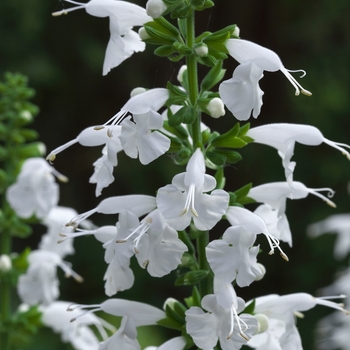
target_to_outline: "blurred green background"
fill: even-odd
[[[109,24],[107,19],[90,16],[81,10],[56,18],[50,13],[69,6],[57,0],[0,0],[0,77],[7,71],[20,72],[28,76],[37,93],[33,102],[42,110],[34,123],[49,151],[74,138],[87,126],[104,123],[122,107],[134,87],[163,87],[169,79],[176,84],[176,75],[183,62],[175,63],[152,56],[153,47],[147,47],[145,52],[134,55],[102,78],[102,63],[109,36]],[[198,33],[207,30],[213,31],[234,23],[240,27],[242,38],[256,42],[275,51],[288,69],[305,69],[308,75],[299,82],[313,93],[312,97],[294,96],[294,89],[281,73],[266,73],[260,84],[264,92],[262,112],[257,120],[251,120],[252,127],[271,122],[289,122],[315,125],[329,139],[350,144],[350,95],[350,71],[348,67],[350,52],[350,4],[348,0],[320,0],[316,2],[297,0],[244,1],[216,0],[216,7],[199,14],[197,19]],[[312,241],[304,234],[307,225],[333,214],[350,211],[347,187],[350,176],[350,162],[337,151],[326,146],[312,147],[297,145],[293,159],[298,163],[293,178],[312,188],[331,187],[337,192],[334,200],[339,207],[332,209],[315,197],[287,202],[287,213],[293,235],[294,245],[292,249],[281,244],[291,261],[287,263],[277,255],[268,257],[266,241],[259,242],[264,250],[258,260],[267,266],[266,279],[237,291],[245,300],[261,295],[273,293],[286,294],[300,291],[317,294],[318,289],[331,283],[336,270],[347,262],[336,262],[332,256],[334,236],[325,236]],[[85,148],[75,145],[58,156],[55,162],[55,168],[70,178],[70,182],[61,186],[61,205],[73,207],[79,212],[87,211],[109,196],[134,193],[153,194],[160,187],[170,182],[177,169],[169,158],[163,157],[146,167],[122,154],[118,155],[119,164],[115,171],[115,181],[98,199],[94,197],[95,187],[87,182],[93,171],[92,163],[100,156],[100,148]],[[72,261],[74,269],[86,279],[82,286],[71,280],[61,280],[61,299],[81,303],[95,303],[105,300],[102,280],[106,266],[103,261],[103,250],[100,243],[90,237],[77,239],[75,243],[77,254],[66,260]],[[275,150],[260,145],[251,145],[242,151],[243,161],[227,169],[227,190],[232,191],[249,182],[257,185],[267,182],[284,180],[281,162]],[[161,307],[167,296],[183,298],[189,290],[173,287],[170,275],[161,286],[136,265],[136,282],[132,290],[116,295],[140,301],[146,299],[154,305]],[[313,329],[318,319],[330,311],[320,308],[307,312],[306,318],[298,322],[305,350],[313,349]],[[56,349],[71,349],[60,344],[59,338],[46,331],[26,349]],[[206,116],[203,122],[220,131],[225,131],[236,122],[228,112],[225,117],[215,121]],[[35,249],[44,228],[37,226],[34,235],[24,242],[16,240],[16,249],[21,250],[26,244]],[[114,224],[118,217],[96,216],[92,218],[97,225]],[[154,330],[143,332],[156,338],[144,342],[160,344],[164,335]],[[237,63],[230,58],[225,64],[228,79]],[[138,1],[141,6],[147,1]]]

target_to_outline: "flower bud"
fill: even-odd
[[[33,117],[31,112],[27,110],[23,110],[20,114],[20,118],[25,121],[29,122],[32,121]]]
[[[201,44],[197,46],[196,46],[194,50],[197,56],[200,57],[207,57],[208,55],[208,46],[205,44],[203,43]]]
[[[224,104],[220,98],[216,97],[215,97],[208,103],[207,107],[206,107],[211,117],[212,116],[214,118],[218,118],[224,115],[225,115],[225,111]]]
[[[180,67],[177,77],[177,79],[181,84],[183,80],[183,75],[184,73],[187,69],[187,65],[184,65]]]
[[[231,37],[239,38],[240,30],[240,29],[237,25],[231,35]]]
[[[137,87],[133,89],[130,93],[130,97],[133,97],[142,93],[146,91],[146,89],[142,87]]]
[[[140,27],[140,28],[138,32],[139,36],[141,40],[146,40],[150,38],[150,35],[149,35],[144,27]]]
[[[256,314],[254,315],[258,322],[258,328],[256,334],[262,333],[266,331],[267,330],[269,325],[269,321],[268,317],[264,314]]]
[[[259,263],[257,263],[257,264],[261,271],[261,275],[260,275],[257,277],[256,277],[255,281],[259,281],[260,280],[265,276],[266,272],[266,268],[264,267],[265,266]]]
[[[153,18],[157,18],[161,16],[166,11],[167,7],[163,1],[161,0],[148,0],[148,2],[146,4],[146,13]]]
[[[0,256],[0,271],[5,272],[11,270],[12,266],[11,258],[7,255],[4,254]]]

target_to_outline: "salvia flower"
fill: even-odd
[[[61,207],[60,206],[52,208],[42,223],[47,226],[47,232],[41,238],[39,245],[39,250],[45,250],[55,252],[63,258],[67,255],[74,254],[73,240],[67,240],[59,244],[57,244],[60,239],[60,234],[62,230],[62,226],[73,217],[77,215],[77,213],[73,208]]]
[[[289,349],[302,350],[301,340],[297,329],[295,325],[296,322],[295,315],[301,315],[301,312],[309,310],[317,305],[323,305],[343,312],[349,314],[341,305],[327,299],[341,298],[344,296],[316,298],[306,293],[297,293],[281,296],[274,294],[256,298],[254,313],[266,315],[270,325],[265,332],[254,335],[247,345],[254,348],[259,349],[269,348],[274,350],[281,349]]]
[[[225,45],[230,55],[237,60],[240,64],[234,72],[232,78],[221,83],[219,87],[219,93],[225,104],[228,108],[238,120],[248,120],[253,111],[253,117],[257,118],[260,113],[263,93],[259,86],[259,81],[263,76],[263,71],[274,72],[280,70],[288,79],[295,89],[295,95],[303,94],[309,96],[312,94],[303,88],[289,72],[299,72],[286,69],[277,54],[271,50],[249,41],[240,39],[228,39]],[[305,72],[301,71],[304,77]]]
[[[190,225],[192,218],[195,226],[199,230],[208,230],[212,229],[225,213],[228,206],[229,197],[228,193],[222,190],[214,190],[216,183],[215,177],[205,174],[205,165],[203,153],[198,147],[191,157],[186,168],[186,172],[175,175],[171,184],[159,189],[157,196],[157,206],[170,226],[177,230],[183,230]],[[210,191],[213,191],[209,194],[206,194]]]
[[[255,279],[261,275],[261,271],[256,261],[256,257],[259,251],[259,246],[255,247],[252,247],[257,236],[247,231],[241,226],[232,226],[225,231],[222,239],[210,242],[206,249],[206,255],[210,266],[216,278],[221,281],[227,283],[231,283],[235,280],[240,287],[244,287],[250,285]]]
[[[45,326],[52,328],[53,331],[61,334],[61,340],[65,343],[70,343],[75,349],[88,350],[97,350],[100,342],[99,340],[90,326],[94,326],[97,328],[98,332],[103,339],[109,338],[105,329],[105,328],[111,331],[115,331],[114,327],[102,319],[93,314],[87,314],[78,318],[76,322],[70,322],[70,320],[80,314],[80,310],[67,311],[68,307],[73,304],[65,301],[55,301],[47,306],[40,306],[40,310],[42,313],[42,321]]]
[[[120,328],[109,338],[100,344],[99,350],[112,350],[117,349],[140,350],[140,346],[136,338],[137,336],[137,326],[155,325],[160,320],[166,317],[165,312],[157,308],[143,303],[120,299],[110,299],[98,305],[71,305],[68,310],[82,310],[83,312],[79,315],[72,318],[71,322],[74,322],[85,315],[98,311],[103,311],[112,315],[122,317]]]
[[[53,207],[57,205],[59,198],[59,188],[55,181],[54,175],[63,181],[67,181],[67,178],[59,173],[42,158],[28,158],[23,164],[20,172],[15,183],[8,187],[6,194],[7,200],[18,216],[22,218],[28,218],[33,215],[41,219],[45,217]]]
[[[319,222],[309,225],[307,232],[310,237],[317,237],[323,234],[328,233],[332,233],[337,235],[334,247],[334,256],[340,260],[346,257],[350,250],[350,214],[335,214],[337,215],[332,215],[325,219]]]
[[[350,146],[342,143],[339,143],[326,139],[317,128],[309,125],[284,123],[277,123],[275,124],[268,124],[250,129],[246,135],[254,139],[254,142],[267,145],[277,149],[279,155],[282,159],[282,163],[284,168],[287,181],[291,184],[293,177],[293,173],[296,163],[291,161],[294,151],[295,143],[297,142],[305,145],[314,146],[324,143],[328,144],[330,146],[339,150],[350,160],[350,153],[344,149],[346,148],[350,148]]]
[[[122,127],[120,138],[124,151],[129,157],[134,158],[139,157],[140,162],[145,165],[148,164],[166,152],[170,147],[170,139],[158,131],[163,125],[163,117],[157,112],[164,104],[169,96],[169,90],[161,88],[155,88],[134,96],[124,105],[119,113],[109,121],[113,124],[118,122]]]
[[[145,44],[140,39],[138,34],[131,29],[135,26],[141,26],[145,23],[153,19],[147,15],[145,9],[132,3],[126,1],[104,0],[91,0],[87,3],[82,3],[71,0],[64,0],[70,3],[77,5],[77,6],[53,13],[53,16],[58,16],[79,9],[84,9],[91,15],[98,17],[109,17],[110,23],[110,30],[111,36],[106,50],[103,68],[103,75],[105,75],[113,68],[121,64],[124,60],[128,58],[135,52],[145,51]]]
[[[263,219],[257,215],[246,209],[236,206],[229,206],[226,213],[226,217],[230,224],[234,227],[240,227],[251,234],[255,236],[261,233],[265,235],[269,244],[270,248],[269,254],[271,255],[274,254],[274,250],[277,248],[280,252],[282,258],[287,261],[289,260],[287,256],[283,251],[280,246],[279,240],[270,233]]]
[[[48,305],[56,299],[59,295],[59,290],[58,288],[59,282],[57,278],[57,267],[60,267],[64,272],[66,277],[74,277],[78,282],[82,282],[83,278],[73,271],[67,263],[65,263],[57,253],[43,250],[33,250],[28,257],[29,266],[25,274],[22,274],[19,278],[17,287],[19,296],[23,302],[30,305],[38,304]]]
[[[187,332],[192,338],[197,347],[203,350],[210,350],[214,348],[219,340],[222,350],[239,350],[253,335],[257,329],[257,321],[255,317],[251,315],[245,314],[237,315],[244,309],[244,303],[243,299],[237,297],[232,285],[227,285],[219,287],[218,295],[214,294],[205,295],[202,300],[202,309],[198,307],[192,307],[185,312],[186,316],[186,328]],[[227,290],[224,291],[220,290],[223,288]],[[203,309],[208,311],[207,313]]]
[[[153,210],[156,206],[155,197],[146,195],[126,195],[124,196],[118,196],[107,198],[100,202],[97,207],[86,212],[78,215],[72,218],[66,225],[66,227],[70,227],[77,228],[81,222],[89,217],[95,213],[110,214],[117,214],[125,210],[133,211],[138,217],[146,214]],[[69,231],[66,236],[71,236]],[[65,236],[65,232],[63,232],[61,236]]]

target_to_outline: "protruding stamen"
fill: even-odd
[[[195,190],[195,184],[191,184],[189,187],[185,204],[184,209],[180,212],[179,216],[182,216],[187,213],[189,209],[194,216],[197,217],[199,216],[194,206]]]
[[[83,8],[85,8],[87,4],[82,3],[71,0],[65,0],[65,1],[76,5],[78,6],[74,7],[55,12],[52,13],[52,16],[59,16],[63,14],[66,15],[70,12]]]
[[[281,69],[282,73],[284,74],[293,86],[295,89],[295,95],[297,96],[301,93],[307,96],[311,96],[312,94],[311,92],[303,88],[299,82],[289,73],[292,72],[301,72],[303,73],[300,78],[303,78],[306,74],[306,72],[302,70],[288,70],[284,68],[285,69]]]
[[[275,237],[270,234],[263,232],[263,233],[267,239],[270,247],[271,249],[269,253],[267,254],[272,255],[274,254],[274,249],[277,248],[280,252],[281,257],[286,261],[290,261],[289,260],[288,256],[284,253],[279,244],[280,244],[279,240]]]
[[[230,331],[226,339],[228,340],[232,337],[234,328],[234,319],[236,320],[239,331],[240,336],[247,341],[249,341],[250,338],[243,332],[250,328],[248,326],[240,317],[239,317],[236,310],[234,306],[232,304],[231,308],[230,321]],[[244,328],[243,330],[241,324],[241,322]]]
[[[342,152],[342,154],[346,156],[349,161],[350,159],[350,153],[343,148],[343,147],[348,148],[350,148],[350,146],[346,144],[334,142],[325,138],[323,140],[324,144],[325,143],[332,147],[337,149]]]
[[[60,146],[52,151],[51,152],[46,158],[46,160],[48,160],[51,164],[55,159],[57,154],[61,152],[69,147],[74,144],[78,142],[77,138],[68,142],[63,145]]]
[[[336,204],[323,195],[318,192],[322,191],[328,191],[327,197],[331,198],[333,197],[335,192],[330,188],[318,188],[316,189],[308,188],[309,193],[310,193],[320,198],[324,201],[330,206],[334,208],[336,208]]]
[[[64,225],[67,227],[71,226],[75,229],[79,226],[80,222],[86,219],[96,212],[97,212],[97,208],[95,208],[91,210],[84,213],[78,215],[71,219],[72,220]]]

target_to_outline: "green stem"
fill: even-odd
[[[209,231],[204,231],[197,239],[197,251],[198,265],[200,270],[210,271],[209,265],[207,260],[206,258],[206,254],[205,249],[209,243]],[[199,286],[199,290],[201,294],[202,297],[213,292],[212,287],[212,282],[213,282],[210,274],[200,282]]]
[[[6,324],[10,321],[11,315],[11,283],[9,278],[4,277],[6,278],[2,278],[0,285],[1,292],[0,295],[0,315],[1,321]],[[2,228],[0,236],[0,255],[4,254],[9,256],[11,252],[11,244],[12,246],[11,236],[9,230]],[[0,333],[0,339],[1,349],[6,350],[11,350],[9,331],[5,331]]]
[[[197,105],[198,93],[198,85],[197,62],[196,57],[194,53],[186,57],[186,61],[188,78],[189,98],[192,105],[195,106]],[[193,11],[192,14],[186,19],[187,33],[187,46],[192,49],[195,42],[195,17]],[[195,146],[202,141],[200,128],[201,122],[201,114],[197,112],[197,117],[194,122],[191,126],[192,130],[193,145]]]

